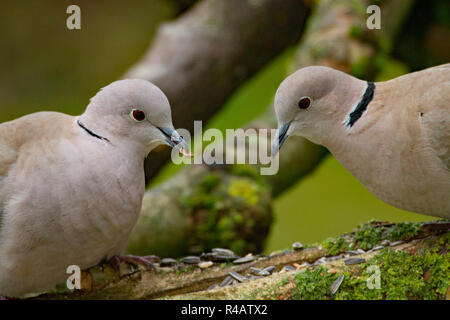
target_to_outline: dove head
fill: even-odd
[[[345,127],[342,123],[354,102],[358,100],[361,93],[364,89],[365,82],[331,68],[318,66],[312,66],[300,69],[285,79],[278,88],[275,98],[275,111],[278,121],[278,128],[275,138],[272,143],[272,154],[275,155],[289,136],[293,135],[302,136],[315,143],[325,145],[336,134],[336,130],[341,130]]]
[[[136,79],[127,79],[113,82],[97,93],[91,100],[85,111],[79,118],[79,125],[84,127],[96,135],[105,138],[113,143],[124,143],[138,148],[146,155],[159,144],[181,147],[180,151],[188,150],[187,144],[173,127],[169,101],[163,92],[156,86],[146,80]]]

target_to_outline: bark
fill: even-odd
[[[82,289],[70,292],[62,291],[41,295],[34,299],[153,299],[157,298],[190,300],[195,299],[281,299],[290,298],[290,293],[295,286],[295,282],[291,280],[298,273],[305,270],[310,264],[323,266],[327,268],[329,273],[345,273],[349,271],[344,262],[349,256],[344,254],[347,249],[342,249],[333,259],[318,260],[331,255],[321,246],[297,250],[286,250],[266,256],[256,256],[254,261],[239,265],[228,264],[224,266],[217,264],[206,269],[202,269],[195,265],[186,265],[182,263],[172,267],[158,267],[158,271],[148,270],[141,270],[135,266],[124,263],[120,265],[120,272],[115,271],[109,264],[96,266],[83,272],[82,283]],[[402,250],[414,254],[423,255],[427,252],[448,255],[448,240],[450,223],[443,220],[430,223],[425,223],[418,227],[417,232],[413,235],[403,234],[403,244],[390,242],[390,246],[397,251]],[[212,289],[210,285],[219,284],[233,272],[243,275],[250,273],[250,267],[262,269],[274,266],[271,275],[258,279],[248,280],[238,283]],[[371,222],[371,230],[381,229],[382,234],[397,226],[392,223],[380,222]],[[362,258],[367,261],[380,251],[376,250],[363,253],[353,257]],[[355,232],[340,236],[356,244]],[[295,267],[294,271],[282,272],[283,266]],[[447,266],[447,271],[443,269],[444,274],[437,275],[445,280],[449,271]]]
[[[125,74],[123,78],[142,78],[153,82],[165,92],[171,104],[173,121],[176,128],[184,128],[192,131],[194,120],[207,120],[219,110],[238,87],[269,61],[289,45],[293,45],[299,38],[308,9],[300,0],[263,0],[259,1],[241,0],[211,0],[201,1],[176,20],[161,25],[150,49],[139,62]],[[153,177],[169,158],[168,148],[159,148],[150,155],[145,164],[147,181]]]
[[[266,192],[265,185],[269,188],[273,196],[277,196],[308,174],[317,166],[327,153],[326,149],[299,137],[292,137],[287,140],[280,154],[280,170],[276,175],[260,176],[258,166],[244,168],[233,166],[197,166],[189,165],[169,180],[156,188],[150,190],[145,194],[141,214],[136,227],[131,236],[127,250],[132,253],[139,254],[155,253],[163,256],[179,256],[190,252],[197,247],[203,250],[216,246],[221,247],[231,247],[239,253],[248,252],[258,252],[263,246],[263,240],[268,233],[271,220],[270,194]],[[358,2],[346,0],[332,1],[320,1],[309,19],[308,28],[295,54],[290,71],[309,65],[327,65],[346,72],[359,75],[370,80],[376,70],[374,63],[378,54],[387,54],[386,48],[390,47],[402,18],[408,11],[409,5],[393,5],[394,0],[382,2],[384,6],[390,6],[388,11],[383,9],[382,21],[395,20],[397,24],[376,32],[367,30],[365,26],[366,21],[365,6]],[[207,221],[207,215],[198,213],[212,208],[203,206],[185,206],[185,200],[195,198],[200,192],[197,181],[201,180],[211,172],[220,170],[222,181],[215,187],[220,190],[226,190],[232,181],[243,178],[238,173],[243,174],[250,187],[259,191],[258,204],[237,209],[245,219],[251,218],[255,221],[254,228],[237,223],[224,230],[212,227],[206,231],[217,235],[215,241],[206,241],[194,235],[204,232],[204,226]],[[276,120],[271,105],[267,112],[246,126],[253,128],[276,128]],[[240,196],[233,196],[222,192],[223,196],[218,203],[212,205],[214,210],[221,206],[221,217],[229,216],[237,211],[233,206],[222,207],[221,202],[232,203]],[[232,233],[232,237],[221,237],[222,233]],[[239,238],[245,239],[245,243],[239,242]],[[244,152],[249,150],[237,150],[236,152]],[[270,137],[266,144],[270,145]],[[254,206],[260,208],[255,211]]]

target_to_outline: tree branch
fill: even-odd
[[[234,91],[257,71],[285,48],[295,43],[299,38],[308,9],[300,0],[263,0],[259,1],[241,0],[209,0],[199,2],[178,19],[161,25],[150,49],[139,62],[125,74],[123,78],[142,78],[153,82],[165,92],[171,104],[174,124],[177,128],[185,128],[192,132],[194,120],[207,120],[219,110]],[[153,177],[169,158],[168,148],[160,148],[151,153],[145,164],[147,181]]]

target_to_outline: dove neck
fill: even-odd
[[[77,120],[77,122],[78,126],[79,126],[90,135],[94,137],[95,138],[106,141],[110,141],[106,138],[97,134],[88,128],[79,120]]]
[[[338,72],[334,75],[333,84],[329,92],[319,103],[324,106],[320,113],[310,115],[309,122],[314,123],[314,126],[309,125],[302,129],[303,136],[315,143],[329,147],[343,143],[342,137],[347,135],[352,128],[348,126],[350,118],[353,125],[364,118],[364,112],[367,107],[365,96],[368,89],[368,82],[356,78],[342,72]]]

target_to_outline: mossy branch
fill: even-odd
[[[203,270],[195,265],[179,264],[173,267],[158,267],[158,271],[142,270],[126,263],[121,263],[119,274],[109,265],[99,265],[83,272],[82,289],[71,292],[58,292],[41,295],[36,299],[153,299],[157,298],[174,299],[376,299],[449,299],[450,273],[450,223],[444,220],[419,224],[395,224],[383,222],[372,222],[359,226],[353,233],[345,234],[339,237],[350,243],[352,249],[343,246],[336,251],[332,252],[321,245],[295,250],[286,250],[266,256],[259,256],[251,262],[239,265],[227,264],[217,264]],[[244,278],[242,283],[212,287],[220,283],[233,272],[244,276],[256,268],[263,269],[268,267],[272,270],[269,275],[255,279]],[[367,288],[367,282],[372,274],[373,265],[381,271],[381,288],[374,290]],[[374,250],[353,252],[365,243],[372,243]],[[329,291],[341,275],[344,279],[334,292]],[[373,234],[380,234],[386,237],[399,240],[385,242],[383,236],[374,239]],[[361,260],[355,264],[350,264],[348,258]]]

